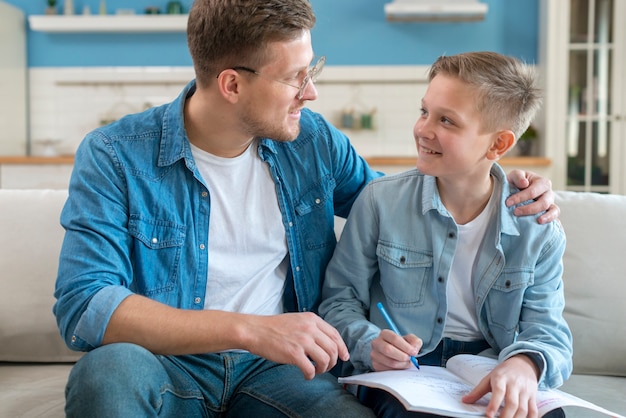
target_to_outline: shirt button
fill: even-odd
[[[443,283],[444,282],[444,278],[440,276],[439,275],[438,279],[437,279],[439,283]]]
[[[158,240],[155,236],[154,239],[153,237],[151,241],[153,244],[157,244],[158,242]]]
[[[449,239],[450,237],[451,239],[455,237],[455,233],[454,232],[450,232],[448,235]]]
[[[443,318],[439,317],[437,319],[437,323],[439,324],[443,323]]]
[[[205,191],[204,190],[201,194],[202,197],[205,198],[208,196],[208,193]]]
[[[406,262],[406,258],[405,256],[401,256],[399,261],[400,261],[401,264],[404,264]]]
[[[321,202],[322,201],[318,198],[316,198],[315,201],[316,204],[320,204]]]
[[[300,266],[297,266],[295,270],[298,272],[300,271]]]
[[[75,343],[77,341],[77,337],[74,335],[72,335],[71,340],[72,343]]]
[[[289,227],[293,227],[293,222],[289,222],[288,225]]]
[[[194,300],[194,301],[195,304],[199,304],[201,300],[201,299],[200,297],[196,297]]]
[[[200,244],[199,248],[202,250],[206,249],[205,248],[205,245],[204,244]]]

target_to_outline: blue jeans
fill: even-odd
[[[88,353],[77,362],[71,372],[66,389],[66,417],[224,417],[374,417],[373,413],[339,385],[335,377],[328,373],[318,375],[312,380],[306,381],[298,367],[274,363],[249,353],[226,353],[180,356],[168,356],[156,355],[135,344],[120,343],[103,346]]]
[[[441,415],[407,411],[401,403],[392,395],[385,391],[366,387],[359,387],[358,392],[359,398],[363,404],[369,407],[375,412],[377,417],[392,418],[431,418],[441,417]],[[491,347],[484,341],[468,342],[456,341],[444,337],[435,350],[419,358],[420,365],[425,365],[445,367],[448,359],[457,354],[477,354]],[[544,418],[564,418],[565,414],[561,407],[544,415]]]

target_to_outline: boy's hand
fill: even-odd
[[[538,418],[538,412],[536,402],[536,394],[538,387],[538,372],[537,368],[530,358],[522,354],[511,357],[500,364],[486,376],[479,383],[473,390],[462,398],[463,402],[473,404],[488,393],[492,393],[490,402],[487,407],[486,416],[492,418],[496,416],[501,405],[500,418]]]
[[[516,208],[514,213],[518,216],[532,215],[547,211],[538,218],[538,222],[542,224],[548,223],[559,218],[560,213],[560,209],[554,202],[554,194],[550,180],[532,172],[515,169],[510,172],[507,177],[510,182],[521,191],[507,198],[506,204],[510,207],[529,200],[535,200],[535,202]]]
[[[401,336],[388,329],[383,329],[377,338],[372,341],[371,346],[372,346],[371,357],[373,369],[377,371],[400,369],[405,369],[411,366],[410,357],[417,355],[422,345],[422,340],[412,334]]]

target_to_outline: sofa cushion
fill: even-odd
[[[54,418],[65,418],[65,400],[64,391],[72,366],[68,364],[26,364],[6,363],[0,365],[0,413],[0,417],[12,417],[33,418],[37,417]]]
[[[52,307],[55,301],[53,294],[58,264],[58,259],[64,232],[59,223],[60,212],[67,197],[67,191],[51,190],[0,190],[0,361],[27,362],[63,362],[74,361],[81,355],[68,349],[61,338],[52,311]]]
[[[620,377],[589,375],[578,374],[572,376],[559,389],[565,392],[573,395],[609,410],[622,415],[626,414],[626,401],[623,396],[626,391],[626,378]],[[607,415],[584,408],[574,407],[565,407],[564,410],[566,414],[567,418],[607,418]]]
[[[560,216],[567,238],[567,245],[564,257],[564,280],[566,305],[564,315],[572,330],[574,342],[574,372],[581,374],[599,374],[621,376],[626,376],[626,334],[623,329],[626,315],[626,251],[626,195],[603,195],[592,193],[566,192],[557,192],[556,201],[562,211]]]

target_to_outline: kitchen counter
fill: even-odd
[[[34,164],[39,165],[72,164],[74,163],[74,156],[57,156],[53,157],[39,156],[0,156],[0,164],[20,165],[23,164],[30,165]]]
[[[74,155],[49,157],[45,156],[0,156],[0,188],[11,189],[67,189],[74,162]],[[373,156],[364,158],[375,169],[388,174],[392,174],[408,170],[415,166],[416,157]],[[507,170],[517,168],[533,171],[545,177],[550,177],[549,169],[551,165],[550,159],[538,157],[511,157],[500,160],[501,165],[505,166]]]
[[[547,167],[551,165],[551,161],[549,158],[541,157],[505,157],[499,161],[500,165],[508,167],[511,166],[536,167]],[[388,157],[375,156],[371,157],[365,157],[368,163],[373,166],[414,166],[415,164],[416,157],[394,157],[392,156]]]
[[[54,164],[73,164],[74,160],[74,156],[58,156],[54,157],[34,156],[0,156],[0,164]],[[550,158],[540,157],[506,157],[499,161],[502,166],[548,167],[551,163]],[[365,157],[366,161],[373,166],[414,166],[416,157],[377,156]]]

